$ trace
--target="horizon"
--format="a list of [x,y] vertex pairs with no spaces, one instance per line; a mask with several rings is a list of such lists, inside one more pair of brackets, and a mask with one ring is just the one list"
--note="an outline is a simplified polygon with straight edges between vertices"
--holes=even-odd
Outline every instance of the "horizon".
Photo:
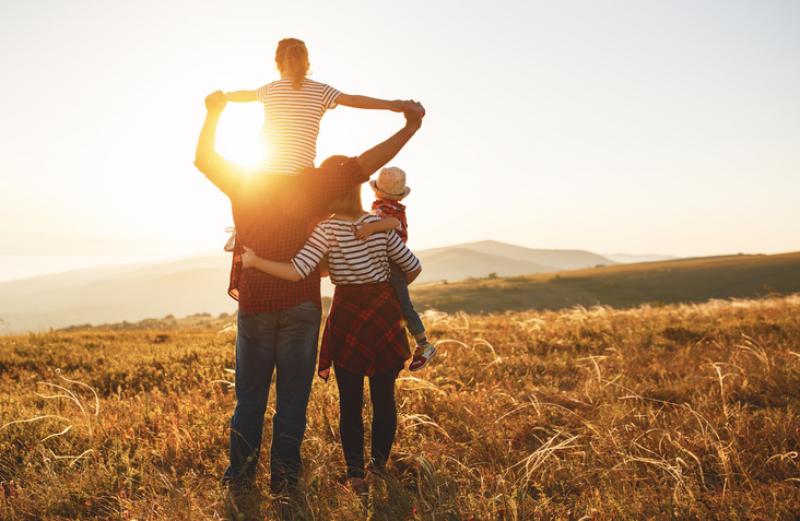
[[[64,256],[56,266],[62,266],[62,269],[51,269],[52,264],[36,264],[32,267],[17,269],[16,275],[9,276],[11,263],[16,256],[0,255],[0,284],[8,283],[93,269],[117,267],[127,267],[135,268],[158,265],[216,256],[222,258],[230,254],[220,250],[206,250],[171,256],[113,257],[91,256]],[[604,257],[613,263],[624,264],[629,262],[615,260],[610,257],[630,257],[634,258],[663,257],[667,260],[673,260],[708,257],[720,257],[740,255],[776,255],[796,252],[795,251],[763,252],[724,252],[708,255],[694,255],[680,256],[665,252],[643,252],[639,253],[626,251],[612,252],[598,252],[580,248],[540,248],[490,239],[483,239],[462,243],[438,245],[417,250],[420,254],[439,249],[450,249],[480,243],[491,242],[534,250],[583,251]],[[39,260],[52,260],[53,256],[39,256]],[[645,260],[633,260],[632,263],[649,262]],[[36,256],[20,256],[27,259],[36,258]]]
[[[414,300],[421,308],[447,312],[491,312],[515,309],[544,309],[598,305],[615,307],[670,302],[701,302],[712,299],[748,298],[768,295],[797,293],[800,289],[796,275],[800,262],[800,252],[768,255],[733,254],[721,257],[620,259],[602,256],[583,250],[533,250],[495,241],[481,241],[418,252],[425,268],[413,288]],[[230,257],[211,252],[193,257],[124,265],[106,265],[102,267],[0,282],[0,335],[56,329],[77,324],[96,324],[126,323],[168,315],[186,317],[200,313],[229,314],[238,307],[226,292]],[[333,297],[334,286],[326,279],[322,279],[321,296]]]

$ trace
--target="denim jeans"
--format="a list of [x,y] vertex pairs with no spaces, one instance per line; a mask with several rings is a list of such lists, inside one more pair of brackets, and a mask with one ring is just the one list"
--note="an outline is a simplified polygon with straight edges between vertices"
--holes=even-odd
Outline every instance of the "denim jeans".
[[273,372],[277,373],[275,414],[272,419],[273,424],[270,465],[272,490],[278,492],[295,488],[301,465],[300,448],[306,426],[306,410],[315,368],[321,312],[311,301],[278,312],[238,315],[235,386],[237,402],[231,422],[230,443],[230,464],[224,479],[236,483],[253,479],[259,456],[264,418]]
[[415,336],[425,332],[425,328],[418,314],[415,310],[409,294],[407,278],[405,272],[396,264],[390,261],[390,267],[391,271],[390,282],[398,298],[409,332]]

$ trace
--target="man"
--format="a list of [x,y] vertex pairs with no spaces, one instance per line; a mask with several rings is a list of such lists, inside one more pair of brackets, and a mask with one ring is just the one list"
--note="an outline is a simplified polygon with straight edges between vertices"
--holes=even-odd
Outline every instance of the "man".
[[[273,372],[277,375],[277,395],[271,449],[271,490],[277,493],[294,491],[301,465],[300,448],[306,426],[306,410],[314,372],[321,314],[320,295],[320,276],[318,271],[302,282],[286,282],[252,269],[241,270],[240,250],[236,250],[234,256],[229,293],[239,300],[235,382],[237,403],[231,420],[230,464],[222,481],[238,487],[253,480],[258,459],[265,411]],[[324,217],[328,202],[346,192],[355,184],[361,184],[393,158],[419,129],[425,112],[421,104],[411,101],[406,103],[405,126],[388,139],[354,158],[334,155],[316,169],[308,169],[293,176],[281,176],[249,171],[227,160],[214,150],[217,123],[226,103],[223,93],[217,90],[206,98],[207,114],[197,144],[195,164],[231,201],[238,244],[247,244],[261,257],[287,262],[304,244],[317,220]]]

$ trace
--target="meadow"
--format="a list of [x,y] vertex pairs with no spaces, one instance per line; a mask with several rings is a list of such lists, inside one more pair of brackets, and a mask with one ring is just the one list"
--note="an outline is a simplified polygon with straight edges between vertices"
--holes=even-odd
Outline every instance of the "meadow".
[[430,308],[448,312],[463,311],[470,313],[498,312],[510,310],[559,309],[583,306],[607,305],[616,308],[626,308],[651,303],[663,304],[689,302],[701,302],[711,299],[749,298],[800,292],[800,252],[768,255],[736,255],[679,259],[666,261],[610,265],[591,268],[512,277],[472,278],[455,282],[414,285],[412,291],[415,304],[422,309]]
[[[796,519],[800,508],[800,295],[747,300],[718,300],[700,304],[645,306],[620,310],[604,307],[512,312],[483,315],[428,313],[425,320],[441,351],[432,366],[419,373],[402,372],[398,385],[399,431],[388,478],[373,485],[370,518],[393,520],[483,520]],[[0,518],[11,520],[58,519],[274,519],[263,451],[257,492],[244,499],[231,498],[217,482],[226,465],[227,425],[234,401],[231,385],[235,334],[231,317],[198,316],[0,337]],[[365,519],[367,515],[358,498],[339,482],[343,466],[337,431],[338,405],[335,384],[316,380],[309,405],[301,504],[292,519],[335,520]]]

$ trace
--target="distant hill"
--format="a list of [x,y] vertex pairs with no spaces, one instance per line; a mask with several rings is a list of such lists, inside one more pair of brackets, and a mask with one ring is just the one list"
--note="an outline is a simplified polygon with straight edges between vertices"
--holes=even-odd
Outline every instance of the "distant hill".
[[[417,283],[456,281],[471,277],[486,277],[492,274],[503,277],[552,272],[614,264],[612,260],[592,252],[580,250],[561,250],[533,249],[500,242],[487,240],[438,248],[414,251],[424,266]],[[323,280],[323,295],[332,295],[333,286]]]
[[616,307],[629,307],[647,303],[699,302],[714,298],[751,297],[775,293],[786,294],[800,291],[800,252],[775,255],[740,255],[618,265],[521,277],[469,280],[456,283],[423,285],[411,288],[416,308],[423,309],[432,308],[449,312],[463,310],[471,313],[529,309],[557,309],[579,305],[590,306],[601,304]]
[[616,253],[612,254],[601,254],[605,257],[617,263],[623,263],[621,264],[629,263],[652,262],[671,260],[675,260],[679,258],[671,255],[657,254],[637,254]]
[[146,266],[105,267],[0,283],[0,330],[12,331],[39,330],[81,323],[100,323],[163,317],[168,314],[181,316],[200,312],[221,313],[234,311],[237,304],[227,296],[227,275],[230,259],[224,255],[198,257]]
[[[0,331],[12,332],[62,327],[78,323],[98,323],[141,320],[147,318],[158,318],[168,314],[179,316],[203,312],[215,314],[232,312],[237,305],[226,294],[230,258],[222,252],[167,262],[99,267],[0,283]],[[567,268],[592,266],[612,262],[599,255],[579,250],[538,250],[492,241],[478,242],[417,252],[425,266],[419,282],[454,281],[470,277],[485,277],[492,273],[502,277],[556,271]],[[331,295],[333,286],[323,281],[323,294]]]
[[109,265],[90,268],[78,269],[57,273],[4,281],[0,281],[0,309],[5,309],[4,304],[20,298],[27,298],[32,294],[42,291],[50,291],[64,288],[77,287],[98,280],[122,275],[141,267],[141,265]]
[[[604,265],[615,264],[612,260],[600,255],[588,251],[578,250],[533,249],[496,241],[488,240],[421,251],[417,252],[422,260],[453,249],[468,250],[488,257],[475,258],[488,263],[485,267],[480,265],[480,269],[472,270],[472,276],[476,276],[482,270],[484,275],[493,272],[501,273],[496,269],[491,269],[491,262],[489,258],[510,260],[528,263],[535,269],[526,273],[537,273],[586,268],[598,265]],[[424,270],[428,270],[432,267],[425,264]]]
[[536,273],[558,271],[557,267],[547,266],[534,262],[474,251],[469,248],[454,247],[423,251],[417,253],[423,265],[423,270],[418,282],[424,282],[448,280],[448,281],[459,280],[470,277],[483,277],[495,272],[498,276],[511,276]]
[[[605,257],[581,250],[537,250],[490,241],[417,252],[424,263],[422,286],[414,285],[414,292],[418,307],[451,311],[461,309],[473,312],[533,308],[555,308],[599,303],[623,307],[645,302],[701,301],[710,298],[761,295],[771,290],[782,293],[800,291],[800,254],[717,257],[636,264],[613,264]],[[95,324],[207,313],[215,315],[234,312],[236,304],[226,293],[230,258],[220,253],[163,263],[99,268],[0,283],[0,332],[36,331],[87,323]],[[584,269],[554,273],[566,266],[579,266]],[[495,279],[476,279],[495,273]],[[603,268],[587,268],[605,264]]]

